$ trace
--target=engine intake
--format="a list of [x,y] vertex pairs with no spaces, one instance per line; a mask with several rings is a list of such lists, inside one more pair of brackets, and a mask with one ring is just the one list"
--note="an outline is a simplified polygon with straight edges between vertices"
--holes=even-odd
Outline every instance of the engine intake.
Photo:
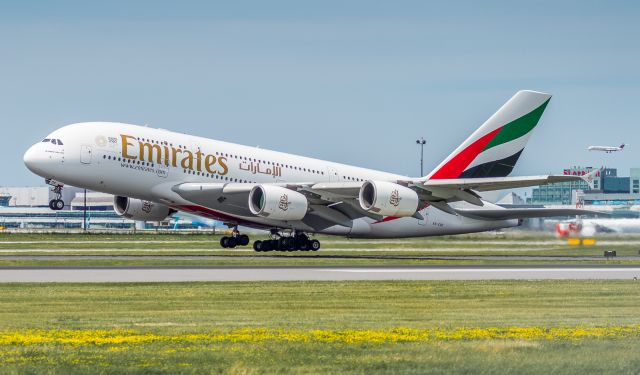
[[138,221],[161,221],[165,219],[176,211],[164,205],[148,201],[121,196],[114,196],[114,211],[120,216]]
[[419,203],[419,198],[416,192],[404,186],[390,182],[380,181],[366,181],[362,186],[359,193],[359,200],[361,208],[367,211],[385,216],[408,217],[413,216],[418,209]]
[[251,190],[248,198],[250,211],[255,215],[271,219],[289,221],[296,220],[300,220],[306,215],[308,208],[308,203],[307,199],[304,195],[292,190],[277,186],[269,185],[256,185]]

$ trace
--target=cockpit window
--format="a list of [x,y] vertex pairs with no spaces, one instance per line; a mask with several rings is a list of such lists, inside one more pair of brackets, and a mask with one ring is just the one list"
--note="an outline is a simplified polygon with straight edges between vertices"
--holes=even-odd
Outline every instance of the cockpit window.
[[59,139],[52,139],[46,138],[44,139],[43,139],[42,143],[49,143],[49,142],[53,144],[59,145],[63,145],[63,142]]

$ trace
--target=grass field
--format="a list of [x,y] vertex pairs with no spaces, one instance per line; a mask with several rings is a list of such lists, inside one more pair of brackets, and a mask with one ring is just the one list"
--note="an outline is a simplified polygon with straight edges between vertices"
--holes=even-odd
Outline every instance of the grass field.
[[304,282],[248,283],[102,284],[0,284],[0,373],[108,373],[119,372],[142,373],[450,373],[636,373],[640,367],[640,283],[632,281],[477,281],[473,282]]
[[[231,374],[276,373],[534,373],[637,373],[640,368],[640,283],[632,281],[314,282],[110,284],[0,284],[0,373],[227,373]],[[314,265],[473,263],[542,263],[555,261],[482,260],[487,255],[601,256],[603,250],[617,250],[619,258],[609,263],[637,263],[640,237],[606,236],[594,247],[570,247],[551,236],[484,234],[401,240],[353,240],[323,237],[320,252],[280,252],[256,253],[246,249],[220,250],[217,237],[209,234],[154,234],[0,233],[0,266],[143,265]],[[127,258],[55,259],[67,255],[127,255]],[[451,255],[478,255],[478,259],[439,259]],[[563,258],[562,263],[602,263],[606,260],[572,261]],[[52,259],[28,260],[30,255],[48,255]],[[136,259],[141,254],[155,257]]]
[[[562,259],[561,263],[639,263],[640,237],[606,236],[598,240],[597,246],[568,246],[565,241],[546,235],[481,234],[412,239],[388,240],[361,240],[332,237],[318,237],[323,243],[319,252],[274,252],[258,253],[247,247],[222,250],[218,243],[220,236],[205,233],[191,234],[88,234],[66,233],[39,234],[21,233],[0,233],[0,262],[0,266],[80,266],[84,265],[105,266],[130,265],[243,265],[259,263],[265,265],[301,265],[434,264],[453,263],[457,264],[518,263],[523,264],[556,262],[556,259],[532,260],[504,259],[482,259],[487,256],[536,256],[567,257],[590,256],[599,258],[594,260],[572,259]],[[56,260],[55,255],[93,255],[108,256],[128,255],[134,258],[88,259]],[[602,257],[604,250],[617,250],[618,258],[609,261]],[[45,255],[53,257],[45,261],[23,258],[35,255]],[[477,256],[479,259],[441,259],[445,256]],[[154,260],[135,256],[157,256]]]

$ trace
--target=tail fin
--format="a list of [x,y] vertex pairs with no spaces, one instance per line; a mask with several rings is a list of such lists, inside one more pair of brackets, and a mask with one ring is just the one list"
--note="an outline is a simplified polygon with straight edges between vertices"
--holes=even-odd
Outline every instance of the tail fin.
[[485,177],[504,177],[511,173],[534,128],[537,124],[551,97],[550,94],[524,90],[518,92],[426,177],[428,179],[478,178]]
[[600,177],[603,168],[599,169],[594,169],[588,173],[582,176],[583,180],[587,183],[590,189],[594,189],[595,187],[595,183],[596,179]]

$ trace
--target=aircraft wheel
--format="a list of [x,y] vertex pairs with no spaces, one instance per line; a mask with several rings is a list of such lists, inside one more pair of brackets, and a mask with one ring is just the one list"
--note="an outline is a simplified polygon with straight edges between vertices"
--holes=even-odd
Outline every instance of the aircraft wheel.
[[244,246],[248,245],[250,241],[249,236],[245,235],[239,235],[237,238],[238,245],[243,246]]
[[235,248],[238,243],[237,244],[237,239],[234,237],[228,237],[227,243],[227,247],[230,248]]
[[273,240],[271,240],[271,248],[274,250],[281,250],[279,246],[279,240],[275,239]]
[[266,251],[264,245],[263,241],[258,240],[253,243],[253,249],[258,252]]
[[55,211],[62,210],[65,206],[64,201],[60,199],[54,199],[49,202],[49,207],[53,210],[57,210]]
[[313,240],[308,244],[311,246],[309,246],[312,251],[316,251],[320,249],[320,242],[317,240]]
[[291,237],[285,237],[283,238],[282,239],[282,245],[283,245],[282,249],[288,251],[293,251],[295,248],[295,242],[293,238]]
[[228,246],[228,241],[229,237],[225,236],[223,236],[220,240],[220,244],[222,248],[226,248],[230,246]]
[[265,240],[263,241],[262,242],[262,246],[264,246],[264,251],[272,251],[276,249],[276,248],[273,247],[273,241],[271,240]]
[[270,245],[270,241],[268,240],[263,240],[262,242],[261,240],[262,246],[262,251],[263,251],[267,252],[272,250],[271,246]]
[[298,240],[297,243],[297,250],[306,251],[308,251],[310,246],[310,245],[309,241],[305,239],[306,240]]
[[283,237],[282,237],[277,240],[275,240],[277,243],[277,249],[280,251],[284,251],[288,250],[288,245],[287,238]]

